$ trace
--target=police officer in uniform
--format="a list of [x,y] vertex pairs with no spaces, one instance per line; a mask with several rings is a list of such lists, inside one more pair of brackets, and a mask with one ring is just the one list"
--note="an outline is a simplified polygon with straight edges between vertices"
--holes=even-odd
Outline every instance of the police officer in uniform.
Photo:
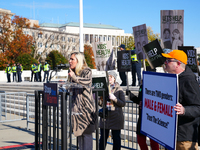
[[34,82],[38,82],[38,68],[37,63],[34,63],[34,67],[35,66],[33,71],[34,75]]
[[18,82],[21,82],[22,81],[21,76],[21,69],[22,69],[19,63],[17,65],[17,72]]
[[141,84],[141,61],[138,61],[137,57],[136,50],[131,50],[131,56],[132,70],[132,84],[130,85],[135,86],[136,86],[136,72],[137,74],[138,82],[138,86],[142,85]]
[[8,63],[5,71],[7,75],[7,82],[11,82],[10,78],[11,72],[11,68],[9,64]]
[[45,82],[45,79],[47,75],[46,83],[47,82],[48,82],[49,73],[50,67],[48,63],[46,61],[45,64],[43,68],[44,73],[44,77],[43,82]]
[[33,63],[31,66],[31,83],[33,78],[35,66]]
[[17,81],[16,78],[17,67],[15,63],[14,62],[12,69],[13,78],[13,82],[16,81]]
[[41,75],[42,65],[39,61],[38,63],[38,82],[41,82]]

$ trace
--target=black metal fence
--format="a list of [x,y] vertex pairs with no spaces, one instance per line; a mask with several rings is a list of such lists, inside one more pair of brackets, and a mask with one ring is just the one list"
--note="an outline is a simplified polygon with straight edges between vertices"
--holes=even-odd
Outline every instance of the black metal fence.
[[[61,148],[61,150],[74,149],[74,147],[78,149],[78,145],[73,145],[72,142],[72,134],[71,121],[70,96],[71,96],[69,92],[60,92],[59,95],[58,104],[59,102],[58,107],[54,106],[50,106],[44,105],[44,92],[42,91],[35,91],[35,149],[37,150],[41,149],[45,150],[50,149],[57,150]],[[98,92],[102,91],[104,96],[105,90],[103,89],[93,89],[93,93],[95,93],[95,96],[96,110],[98,110]],[[100,130],[96,129],[96,150],[98,150],[99,140],[99,131]],[[98,115],[98,111],[96,111],[97,117]]]

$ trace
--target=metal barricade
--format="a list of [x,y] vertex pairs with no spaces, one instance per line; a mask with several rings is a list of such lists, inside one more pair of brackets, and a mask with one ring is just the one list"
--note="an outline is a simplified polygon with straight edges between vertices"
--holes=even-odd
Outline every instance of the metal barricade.
[[29,130],[29,123],[33,123],[34,125],[35,121],[35,95],[33,94],[27,94],[26,99],[26,111],[27,125],[27,130]]
[[15,92],[11,93],[0,93],[0,122],[4,122],[20,120],[25,120],[26,118],[26,92]]
[[[70,93],[62,92],[59,93],[58,107],[52,106],[47,106],[43,104],[44,95],[43,91],[35,91],[35,149],[46,149],[44,150],[51,149],[59,149],[63,150],[70,149],[78,149],[77,139],[73,135],[71,127],[71,120],[70,103]],[[130,101],[126,101],[126,105],[123,109],[124,115],[124,129],[121,130],[121,141],[122,139],[121,147],[125,149],[129,149],[133,150],[135,149],[139,149],[139,144],[138,146],[137,140],[136,129],[139,111],[138,105]],[[96,113],[98,117],[99,106],[98,105],[98,92],[103,91],[103,95],[105,90],[99,89],[93,89],[93,93],[95,92]],[[96,140],[96,150],[98,150],[99,142],[99,127],[93,135],[93,139]],[[109,138],[107,143],[112,145],[113,143],[111,138]],[[147,144],[150,145],[148,137],[147,139]]]
[[[67,92],[60,92],[59,95],[58,103],[59,103],[58,107],[52,106],[48,106],[44,105],[44,92],[42,91],[35,91],[35,148],[36,150],[41,149],[41,148],[45,150],[50,149],[53,147],[53,149],[60,149],[61,146],[61,150],[72,149],[72,146],[78,147],[77,146],[77,141],[73,146],[72,142],[72,138],[71,118],[70,104],[70,94]],[[100,91],[104,92],[106,90],[102,89],[94,89],[93,92],[96,92],[95,96],[96,110],[98,110],[98,106],[97,99],[99,90]],[[96,149],[98,149],[99,134],[99,130],[97,128],[96,133]],[[98,115],[98,111],[96,111],[96,115]],[[98,124],[98,120],[97,118],[97,122]]]

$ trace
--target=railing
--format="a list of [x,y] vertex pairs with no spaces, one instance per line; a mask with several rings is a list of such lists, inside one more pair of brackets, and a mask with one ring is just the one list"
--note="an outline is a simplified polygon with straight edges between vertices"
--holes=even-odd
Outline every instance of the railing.
[[26,92],[16,92],[14,93],[0,93],[0,122],[4,122],[20,120],[26,120]]
[[[0,93],[0,122],[14,121],[19,120],[27,120],[27,129],[29,129],[29,123],[31,123],[36,124],[35,120],[37,120],[38,128],[34,130],[36,132],[38,131],[44,122],[44,114],[42,114],[42,93],[39,94],[40,102],[41,103],[37,103],[37,107],[41,107],[39,108],[37,113],[41,117],[37,119],[35,115],[35,108],[36,106],[35,99],[36,101],[35,94],[28,94],[25,92],[18,92],[16,93]],[[131,101],[126,101],[126,106],[123,108],[125,121],[124,122],[124,129],[121,130],[121,133],[122,147],[128,149],[139,149],[137,142],[136,133],[136,126],[138,118],[138,105],[134,103]],[[66,126],[65,131],[66,129],[67,134],[62,136],[65,136],[65,139],[70,136],[72,140],[77,139],[71,133],[69,136],[69,126],[70,122],[65,119],[69,117],[68,105],[69,106],[68,101],[63,101],[59,100],[59,104],[57,109],[48,107],[47,105],[46,109],[48,109],[48,115],[49,115],[47,124],[46,128],[51,126],[53,130],[48,129],[48,139],[53,140],[50,136],[56,133],[54,133],[57,129],[58,137],[61,137],[61,133],[60,134],[58,133],[61,129],[62,126]],[[96,149],[98,148],[99,132],[99,130],[96,130],[96,131],[93,135],[94,140],[96,140]],[[65,143],[65,145],[63,146],[67,146],[66,141],[61,142],[61,139],[57,139],[57,146],[61,143]],[[57,127],[56,125],[56,130],[55,130],[55,126],[53,129],[53,125],[51,122],[56,120],[58,123]],[[66,106],[66,113],[61,113],[61,109],[64,109],[63,106]],[[108,144],[112,144],[112,140],[110,137],[108,140]],[[55,117],[53,112],[57,112],[57,116]],[[60,94],[59,99],[63,99]],[[98,110],[98,105],[95,106],[97,106],[96,110]],[[68,141],[68,143],[72,142],[72,141]],[[41,134],[43,138],[44,135]],[[52,118],[56,118],[55,120]],[[66,118],[63,120],[61,119]],[[39,143],[42,141],[38,142]],[[148,143],[149,145],[149,140]]]

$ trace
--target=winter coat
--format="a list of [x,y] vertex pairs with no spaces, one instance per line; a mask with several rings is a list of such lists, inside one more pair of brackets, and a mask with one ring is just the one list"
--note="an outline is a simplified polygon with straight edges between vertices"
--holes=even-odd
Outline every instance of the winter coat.
[[[105,119],[101,118],[100,117],[100,122],[99,127],[103,129],[104,125],[104,120],[105,122],[105,129],[119,130],[124,128],[124,117],[122,107],[126,106],[125,105],[125,95],[123,90],[118,83],[115,83],[115,85],[113,89],[112,88],[112,93],[115,95],[116,99],[114,100],[113,101],[114,110],[108,111],[108,115]],[[99,104],[101,107],[103,102],[100,99],[99,101]]]
[[84,133],[90,134],[91,133],[95,130],[95,123],[97,119],[95,112],[95,102],[93,98],[92,91],[92,89],[90,88],[92,84],[92,72],[90,68],[86,68],[81,71],[80,75],[76,75],[74,74],[70,79],[70,81],[74,83],[79,83],[76,85],[80,85],[79,84],[83,86],[83,88],[79,88],[71,86],[70,89],[72,93],[72,110],[71,108],[72,114],[72,122],[73,132],[75,136],[80,136]]
[[199,124],[200,108],[200,94],[199,85],[197,81],[196,82],[196,77],[189,67],[187,65],[185,71],[181,73],[178,77],[179,81],[179,103],[182,104],[185,109],[185,114],[183,115],[179,115],[178,118],[177,137],[177,141],[188,141],[197,142],[198,140],[198,128]]
[[142,108],[142,90],[143,86],[141,85],[139,89],[139,93],[138,96],[136,96],[132,93],[130,93],[130,100],[139,105],[139,116],[137,124],[137,128],[136,133],[140,135],[143,135],[140,133],[141,129],[141,122]]

